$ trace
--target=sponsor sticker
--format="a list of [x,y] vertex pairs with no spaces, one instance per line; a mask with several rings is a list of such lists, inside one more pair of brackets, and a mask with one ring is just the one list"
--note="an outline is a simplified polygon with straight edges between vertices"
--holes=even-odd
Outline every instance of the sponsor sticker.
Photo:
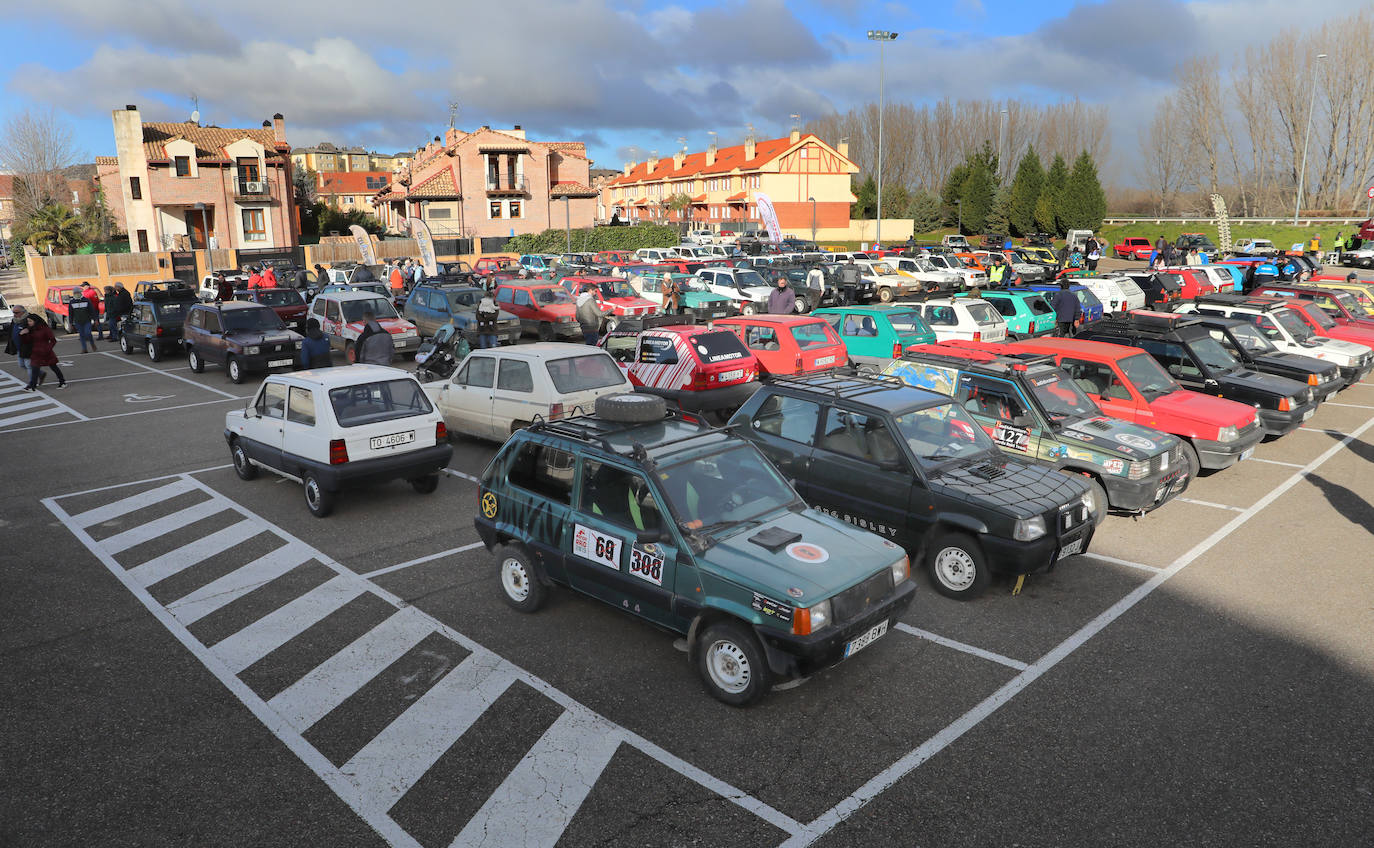
[[993,436],[994,440],[999,446],[1004,447],[1020,452],[1028,452],[1029,446],[1029,430],[998,422],[994,429]]
[[620,571],[620,555],[623,542],[620,538],[603,534],[594,529],[575,522],[572,549],[574,554],[616,570]]
[[1113,436],[1120,443],[1142,450],[1152,450],[1157,447],[1156,443],[1143,437],[1130,433],[1118,433]]
[[493,492],[488,491],[481,496],[481,510],[484,517],[490,519],[495,517],[498,511],[498,501]]
[[[793,608],[786,604],[755,592],[751,605],[752,609],[764,615],[770,616],[788,622],[792,622]],[[801,590],[797,590],[799,597]]]
[[794,542],[785,548],[786,553],[794,559],[804,563],[817,564],[825,562],[830,558],[827,550],[817,545],[803,542]]

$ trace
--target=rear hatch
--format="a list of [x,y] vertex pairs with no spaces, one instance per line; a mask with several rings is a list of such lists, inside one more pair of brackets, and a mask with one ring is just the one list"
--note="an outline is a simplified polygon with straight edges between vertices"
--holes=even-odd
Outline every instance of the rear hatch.
[[759,369],[757,360],[734,333],[727,330],[710,330],[689,336],[686,343],[698,361],[698,367],[693,371],[690,389],[696,391],[706,390],[746,383],[756,378]]

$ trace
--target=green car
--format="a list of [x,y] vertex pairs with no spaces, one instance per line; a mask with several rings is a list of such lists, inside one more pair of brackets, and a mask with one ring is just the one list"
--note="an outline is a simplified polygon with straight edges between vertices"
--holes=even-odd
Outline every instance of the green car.
[[936,335],[912,306],[905,304],[872,304],[828,307],[814,310],[813,314],[822,317],[831,324],[845,345],[850,360],[855,363],[860,372],[876,373],[901,356],[906,347],[916,344],[932,344],[937,341]]
[[537,422],[512,434],[481,477],[475,526],[485,546],[496,555],[497,574],[505,602],[520,612],[537,611],[552,585],[569,587],[687,638],[688,654],[711,696],[740,707],[767,695],[775,678],[807,675],[853,656],[889,631],[915,594],[907,555],[897,544],[808,507],[788,482],[753,444],[731,431],[707,429],[666,413],[663,399],[642,393],[598,397],[595,415]]
[[697,324],[705,324],[718,318],[731,317],[737,313],[734,303],[727,297],[710,292],[694,275],[666,272],[650,272],[631,276],[628,283],[644,297],[663,306],[664,297],[663,290],[670,279],[677,281],[680,290],[679,303],[683,311],[693,315]]
[[1032,338],[1050,334],[1057,328],[1054,310],[1042,294],[1037,292],[997,290],[991,289],[981,292],[981,298],[991,304],[1007,323],[1009,340]]

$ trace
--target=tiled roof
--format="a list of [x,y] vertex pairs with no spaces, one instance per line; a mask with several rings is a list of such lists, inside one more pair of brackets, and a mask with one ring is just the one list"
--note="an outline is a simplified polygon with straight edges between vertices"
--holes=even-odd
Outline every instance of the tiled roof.
[[[318,193],[327,195],[348,194],[370,194],[386,186],[394,176],[389,172],[358,172],[331,172],[317,174]],[[366,184],[369,178],[375,183],[370,186]],[[382,180],[379,185],[376,180]]]
[[406,195],[411,198],[418,198],[451,199],[460,197],[453,174],[452,169],[446,168],[437,172],[418,185],[413,187]]
[[111,156],[97,156],[94,160],[96,165],[116,165],[118,161],[117,157]]
[[[746,171],[759,168],[776,158],[795,145],[787,137],[756,142],[754,158],[746,158],[744,144],[719,149],[714,163],[707,166],[705,151],[686,155],[682,168],[675,168],[672,158],[659,159],[651,172],[647,167],[647,162],[637,163],[628,176],[623,174],[610,182],[609,185],[626,185],[648,180],[667,180],[732,172],[736,169]],[[820,141],[814,134],[807,133],[801,136],[797,144],[813,139]]]
[[172,123],[148,122],[143,123],[143,140],[147,159],[151,161],[168,161],[165,144],[180,138],[190,141],[195,145],[197,160],[225,161],[228,157],[223,148],[245,137],[260,143],[265,149],[265,158],[269,160],[281,160],[285,156],[277,150],[274,130],[270,128],[244,129],[212,127],[203,127],[189,121]]
[[577,156],[581,158],[587,158],[585,150],[585,144],[582,142],[543,142],[544,146],[563,154],[569,154]]
[[584,184],[576,182],[561,182],[554,185],[550,190],[550,196],[554,197],[569,196],[595,196],[600,192]]
[[702,194],[691,198],[691,202],[693,205],[704,204],[707,202],[707,194]]
[[747,196],[746,192],[739,192],[726,198],[726,203],[744,202]]

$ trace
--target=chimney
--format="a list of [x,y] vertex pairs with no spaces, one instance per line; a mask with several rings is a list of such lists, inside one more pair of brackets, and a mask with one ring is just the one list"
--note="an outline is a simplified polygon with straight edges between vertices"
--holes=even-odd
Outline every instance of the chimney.
[[837,145],[836,149],[840,156],[848,160],[849,146],[847,140],[842,140]]
[[746,160],[751,160],[755,158],[756,154],[756,146],[754,137],[751,133],[746,139],[744,146],[744,155]]
[[284,116],[280,112],[273,114],[273,120],[274,140],[280,144],[286,144],[286,139],[284,125]]
[[646,161],[647,171],[650,173],[656,169],[659,161],[655,153],[651,153],[651,156]]
[[628,177],[632,170],[634,163],[626,162],[623,167],[623,176]]
[[459,139],[459,131],[451,127],[445,131],[445,147],[451,148],[455,146]]
[[134,112],[138,111],[136,105],[130,104],[126,104],[125,109],[127,111]]
[[686,155],[685,151],[679,151],[673,156],[674,166],[674,170],[679,170],[684,166]]
[[717,155],[717,144],[715,140],[712,140],[706,151],[705,158],[705,162],[706,166],[710,166],[715,163]]
[[514,125],[513,124],[513,129],[518,131],[522,130],[522,126],[518,124]]
[[789,137],[789,142],[795,144],[800,140],[800,131],[798,127],[793,127],[790,132]]

